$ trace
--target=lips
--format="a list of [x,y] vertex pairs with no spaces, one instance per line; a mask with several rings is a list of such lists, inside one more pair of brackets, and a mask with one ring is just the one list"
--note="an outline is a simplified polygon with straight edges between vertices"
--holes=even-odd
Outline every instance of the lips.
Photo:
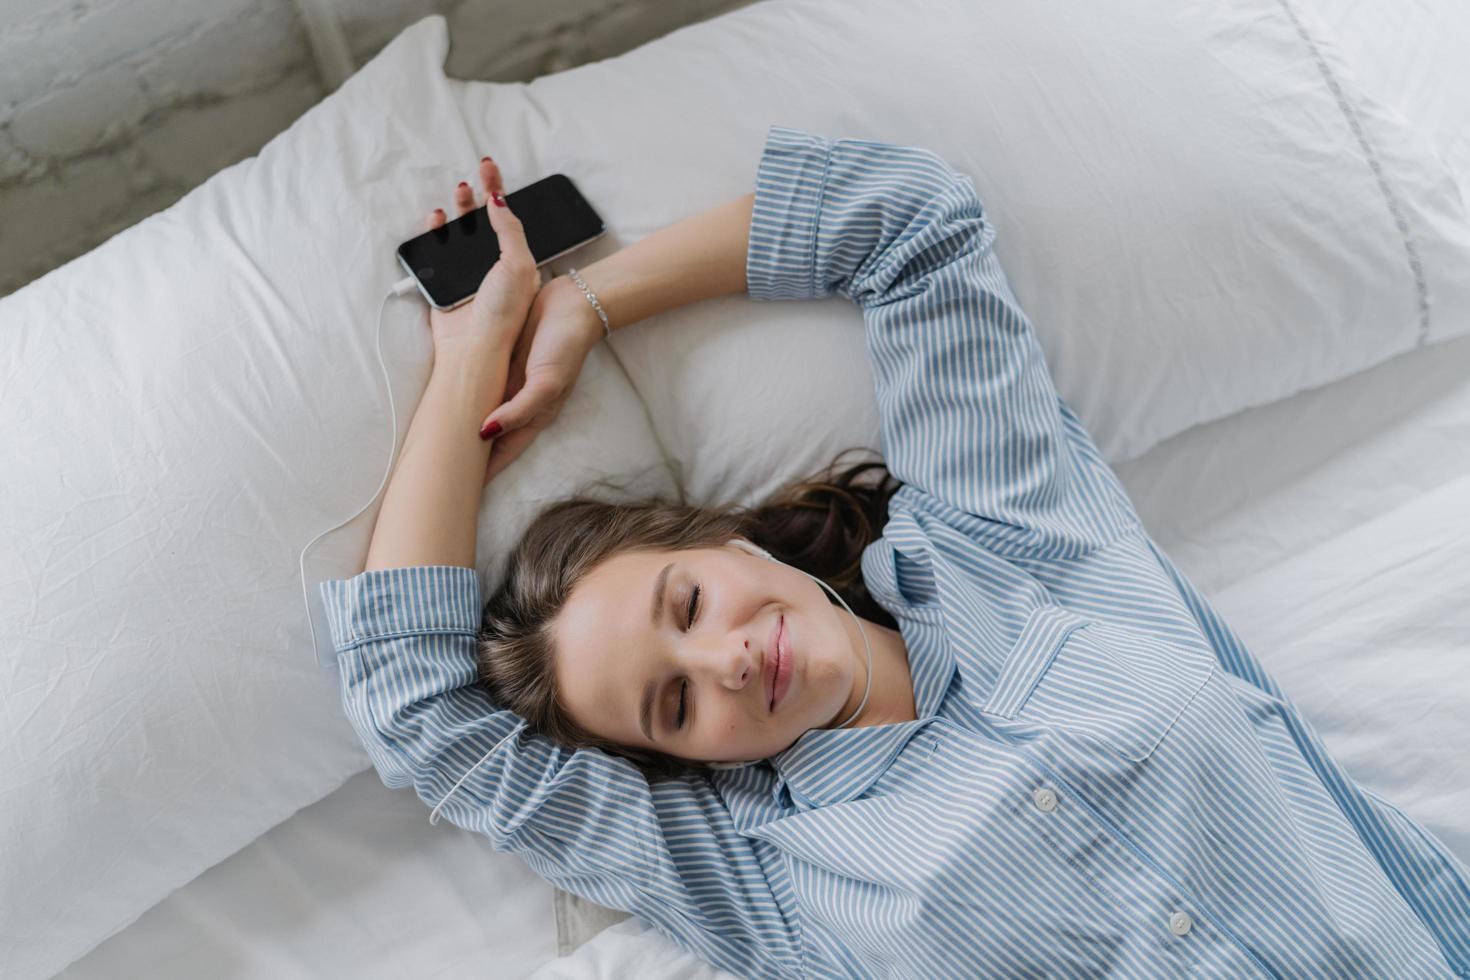
[[773,629],[766,646],[763,667],[764,690],[769,713],[772,709],[772,702],[779,658],[778,643],[784,617],[778,615],[778,621]]

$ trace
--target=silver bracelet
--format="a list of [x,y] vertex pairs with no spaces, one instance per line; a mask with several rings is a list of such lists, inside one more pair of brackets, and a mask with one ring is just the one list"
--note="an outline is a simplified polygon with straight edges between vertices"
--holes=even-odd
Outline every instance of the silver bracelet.
[[610,325],[609,320],[597,298],[584,281],[575,268],[570,268],[569,275],[573,281],[578,285],[589,300],[604,326],[604,338],[610,337]]

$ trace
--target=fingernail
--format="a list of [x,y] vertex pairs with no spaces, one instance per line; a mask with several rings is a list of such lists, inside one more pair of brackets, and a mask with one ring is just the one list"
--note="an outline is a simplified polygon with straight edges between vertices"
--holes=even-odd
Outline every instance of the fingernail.
[[488,440],[497,436],[502,432],[502,425],[497,420],[489,423],[481,429],[480,434],[482,440]]
[[490,162],[492,158],[489,156],[485,156],[481,158],[481,162]]
[[505,199],[497,193],[492,193],[491,197],[497,207],[507,207]]
[[433,210],[436,212],[434,213],[441,214],[445,214],[444,210],[441,208],[437,208]]

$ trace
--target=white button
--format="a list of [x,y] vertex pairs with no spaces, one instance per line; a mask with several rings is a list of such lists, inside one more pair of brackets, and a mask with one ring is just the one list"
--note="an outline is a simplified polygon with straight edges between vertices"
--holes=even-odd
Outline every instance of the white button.
[[1036,806],[1043,811],[1049,812],[1055,809],[1057,803],[1057,799],[1055,793],[1049,789],[1042,788],[1035,791],[1033,795],[1033,799]]
[[1175,934],[1181,936],[1186,934],[1190,931],[1192,924],[1192,920],[1190,916],[1183,912],[1176,912],[1171,918],[1169,923],[1171,931]]

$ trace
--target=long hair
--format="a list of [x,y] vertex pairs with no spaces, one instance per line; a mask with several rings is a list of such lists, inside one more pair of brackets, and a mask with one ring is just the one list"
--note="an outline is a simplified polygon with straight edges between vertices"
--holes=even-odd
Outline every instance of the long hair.
[[[614,504],[579,495],[547,506],[534,519],[509,559],[504,585],[486,602],[478,639],[477,675],[496,705],[525,719],[530,729],[569,749],[594,747],[631,761],[651,783],[708,767],[664,753],[625,745],[595,735],[574,722],[560,703],[553,664],[554,648],[551,625],[579,581],[603,561],[627,551],[713,548],[739,536],[769,551],[775,557],[821,579],[839,593],[857,615],[892,629],[898,627],[892,616],[872,599],[861,576],[861,552],[886,526],[889,499],[900,486],[881,461],[860,462],[837,472],[843,451],[825,471],[787,486],[763,505],[702,508],[655,499],[635,504]],[[879,479],[858,481],[872,471]]]

